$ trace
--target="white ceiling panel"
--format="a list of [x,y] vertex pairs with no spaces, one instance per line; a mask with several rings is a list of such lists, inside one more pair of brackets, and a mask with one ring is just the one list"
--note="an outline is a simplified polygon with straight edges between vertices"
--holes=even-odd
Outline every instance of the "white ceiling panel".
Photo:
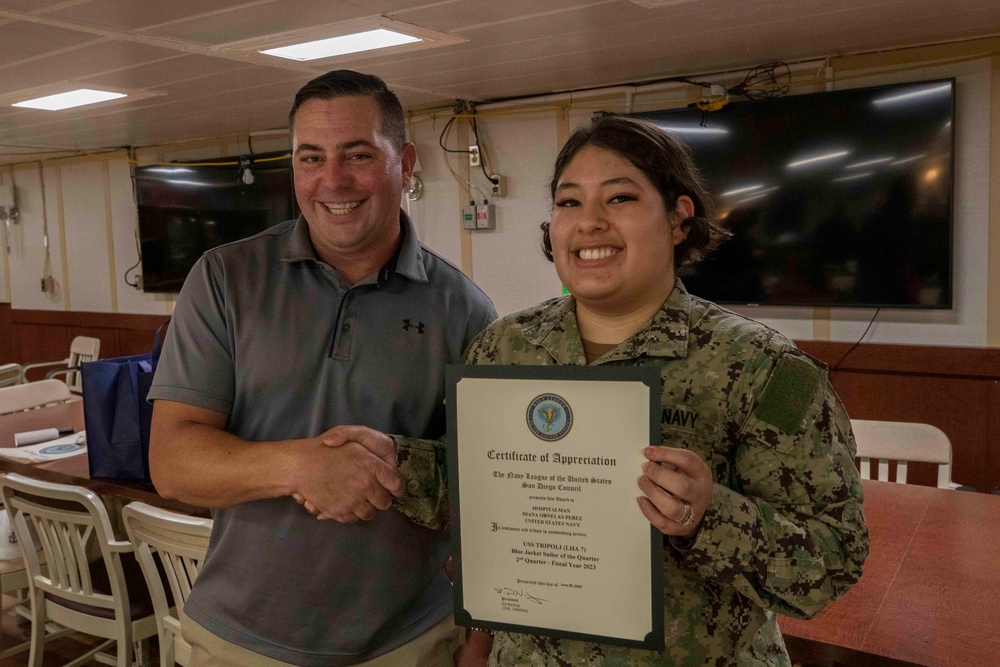
[[[995,0],[737,0],[702,0],[650,10],[624,0],[191,0],[0,0],[0,102],[6,104],[21,94],[83,84],[131,92],[127,100],[62,112],[47,112],[0,107],[0,153],[12,152],[7,146],[100,148],[125,145],[141,146],[281,127],[298,86],[329,67],[350,67],[379,74],[395,89],[406,107],[416,110],[450,105],[454,98],[485,101],[728,70],[741,71],[772,60],[793,61],[1000,35],[1000,4]],[[273,38],[284,34],[372,16],[382,16],[462,37],[467,42],[403,54],[362,54],[341,60],[309,63],[261,61],[257,55],[219,46],[244,40]],[[19,160],[0,155],[0,163]]]
[[157,90],[170,85],[182,85],[202,79],[233,73],[240,70],[252,69],[257,70],[256,66],[234,61],[199,55],[177,54],[167,59],[95,76],[88,77],[89,81],[97,85],[126,88],[139,88]]
[[23,12],[32,12],[42,14],[51,8],[57,6],[69,4],[88,4],[91,0],[77,0],[73,3],[69,3],[64,0],[0,0],[0,10]]
[[89,76],[134,67],[160,59],[176,56],[176,51],[134,43],[115,41],[105,41],[82,46],[67,52],[36,59],[19,67],[0,68],[0,95],[14,91],[32,89],[45,84],[63,81],[86,81]]
[[16,21],[0,26],[0,46],[4,55],[0,63],[0,68],[12,68],[21,67],[20,63],[43,55],[52,51],[69,48],[99,39],[93,35],[41,25],[37,25],[19,21]]
[[98,25],[117,30],[140,30],[145,27],[184,20],[189,21],[198,16],[210,16],[214,13],[252,4],[247,0],[91,0],[87,2],[72,5],[45,13],[50,17]]
[[222,12],[188,21],[180,21],[146,30],[146,34],[182,39],[212,45],[222,44],[349,20],[374,15],[346,2],[332,2],[328,0],[295,0],[291,2],[279,2],[275,1],[248,6],[244,9]]

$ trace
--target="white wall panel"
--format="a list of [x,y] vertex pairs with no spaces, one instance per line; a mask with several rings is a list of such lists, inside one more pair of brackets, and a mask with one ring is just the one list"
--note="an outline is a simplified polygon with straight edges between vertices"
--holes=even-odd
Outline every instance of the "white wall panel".
[[[480,140],[487,146],[493,170],[507,177],[507,197],[490,200],[496,205],[496,230],[473,233],[473,263],[476,282],[490,295],[500,315],[508,314],[561,294],[561,285],[552,266],[542,254],[540,224],[551,215],[546,187],[557,150],[554,113],[516,116],[496,116],[485,118],[480,124]],[[486,184],[481,170],[478,178]]]
[[[466,155],[447,154],[439,148],[438,139],[446,121],[433,122],[426,120],[412,124],[412,137],[416,146],[421,170],[418,174],[424,185],[423,194],[419,200],[407,203],[404,196],[403,207],[408,208],[421,242],[455,265],[461,267],[461,227],[459,185],[448,169],[448,160],[454,170],[464,177],[468,172]],[[477,267],[473,266],[474,279]]]
[[100,161],[75,162],[60,165],[65,235],[67,250],[68,286],[64,286],[64,291],[68,291],[70,308],[76,311],[99,312],[112,312],[108,234],[107,229],[108,210],[106,205],[104,163]]
[[[13,172],[17,185],[19,208],[21,212],[20,223],[15,227],[12,240],[13,249],[10,261],[12,308],[24,309],[59,310],[64,308],[61,292],[54,297],[42,293],[40,287],[44,262],[43,227],[43,190],[39,169],[33,165],[14,168]],[[52,274],[58,282],[62,283],[62,268],[60,248],[58,208],[58,168],[47,166],[44,170],[44,204],[47,210]]]

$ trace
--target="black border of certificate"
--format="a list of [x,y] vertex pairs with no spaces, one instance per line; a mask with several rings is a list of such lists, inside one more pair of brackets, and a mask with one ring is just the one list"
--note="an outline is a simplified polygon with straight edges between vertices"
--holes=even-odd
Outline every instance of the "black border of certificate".
[[[464,606],[461,531],[460,482],[458,476],[461,441],[457,434],[458,412],[457,383],[464,378],[640,382],[649,387],[649,444],[660,443],[661,378],[659,366],[533,366],[447,365],[446,372],[448,434],[447,443],[452,556],[453,555],[454,612],[456,624],[490,630],[541,635],[652,650],[664,650],[663,536],[654,526],[650,525],[650,549],[651,585],[650,598],[652,626],[644,640],[638,641],[632,639],[497,622],[487,618],[473,618]],[[594,609],[593,614],[601,614],[601,609]],[[628,577],[630,573],[622,572],[621,577]]]

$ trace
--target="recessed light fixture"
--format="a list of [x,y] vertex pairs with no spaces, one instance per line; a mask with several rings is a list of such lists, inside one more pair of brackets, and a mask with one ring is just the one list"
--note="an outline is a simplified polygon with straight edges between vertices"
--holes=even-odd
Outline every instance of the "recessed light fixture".
[[127,94],[89,89],[79,89],[72,91],[46,96],[12,104],[11,106],[47,110],[60,110],[122,98]]
[[629,0],[637,5],[648,8],[656,8],[691,3],[697,0]]
[[260,53],[299,61],[306,61],[343,55],[420,42],[422,38],[382,28],[366,31],[260,51]]
[[442,47],[467,42],[468,39],[380,16],[372,16],[353,20],[321,25],[313,25],[307,28],[265,35],[248,39],[214,45],[211,50],[239,59],[261,62],[265,55],[302,62],[317,59],[372,57]]

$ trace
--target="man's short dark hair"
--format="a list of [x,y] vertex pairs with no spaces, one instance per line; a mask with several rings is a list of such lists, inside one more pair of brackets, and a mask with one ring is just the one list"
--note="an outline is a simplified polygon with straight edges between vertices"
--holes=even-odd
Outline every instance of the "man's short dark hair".
[[377,103],[381,112],[381,132],[392,141],[397,150],[405,143],[405,120],[402,107],[396,95],[388,88],[383,80],[375,75],[365,74],[349,70],[334,70],[326,73],[308,82],[297,92],[289,114],[289,128],[293,133],[295,115],[302,104],[311,99],[329,100],[349,96],[370,97]]
[[[690,197],[694,204],[694,215],[681,223],[688,232],[687,238],[675,247],[675,263],[678,267],[694,265],[732,235],[717,220],[713,203],[705,187],[702,176],[693,161],[688,148],[665,131],[648,121],[633,117],[613,114],[593,118],[592,122],[576,129],[561,150],[556,160],[550,188],[553,199],[562,173],[579,151],[590,144],[616,153],[639,169],[658,190],[668,213],[673,213],[676,209],[678,197],[684,195]],[[547,222],[542,224],[543,234],[543,251],[548,259],[553,260]]]

